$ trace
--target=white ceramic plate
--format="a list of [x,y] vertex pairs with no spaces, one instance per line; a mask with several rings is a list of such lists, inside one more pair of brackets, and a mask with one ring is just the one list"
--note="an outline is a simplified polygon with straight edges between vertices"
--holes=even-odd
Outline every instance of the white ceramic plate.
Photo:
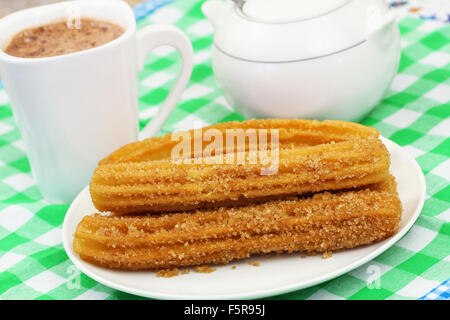
[[[146,297],[166,299],[242,299],[259,298],[288,292],[308,287],[331,279],[348,272],[369,261],[385,251],[400,239],[411,227],[420,213],[425,199],[425,181],[422,171],[414,159],[404,150],[392,141],[382,138],[391,154],[391,171],[398,183],[398,189],[403,207],[403,213],[399,231],[396,235],[384,241],[372,245],[334,253],[332,258],[324,259],[319,255],[301,259],[299,254],[275,256],[268,259],[261,257],[252,260],[260,261],[260,266],[256,267],[249,264],[249,260],[245,260],[218,267],[216,271],[208,274],[191,272],[187,274],[169,278],[157,277],[155,271],[142,271],[136,272],[116,271],[98,267],[82,260],[73,251],[73,235],[78,224],[84,216],[96,212],[91,200],[87,187],[79,194],[70,207],[66,215],[62,230],[64,247],[70,259],[84,273],[95,280],[107,286],[130,293]],[[236,269],[231,269],[232,265],[236,265]]]

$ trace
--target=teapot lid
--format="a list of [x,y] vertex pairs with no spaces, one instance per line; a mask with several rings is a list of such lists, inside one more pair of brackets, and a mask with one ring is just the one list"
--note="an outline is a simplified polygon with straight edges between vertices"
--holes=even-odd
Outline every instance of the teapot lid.
[[219,51],[233,58],[253,62],[289,62],[321,58],[349,50],[365,43],[374,30],[378,30],[378,26],[386,25],[389,9],[384,0],[246,0],[242,8],[229,2],[214,0],[209,0],[204,3],[202,9],[215,28],[214,47]]
[[339,8],[349,2],[349,0],[321,0],[317,1],[305,0],[247,0],[242,7],[242,12],[249,18],[257,21],[273,23],[281,23],[304,20],[314,18],[328,13]]

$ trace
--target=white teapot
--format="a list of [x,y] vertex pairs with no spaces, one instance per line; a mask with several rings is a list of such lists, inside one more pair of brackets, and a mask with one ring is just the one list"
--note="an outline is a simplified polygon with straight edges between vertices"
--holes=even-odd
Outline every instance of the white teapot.
[[397,70],[400,57],[400,42],[396,16],[382,0],[246,0],[241,7],[229,2],[210,0],[204,3],[202,10],[216,31],[212,51],[213,69],[219,85],[229,103],[245,116],[251,118],[269,117],[290,118],[338,119],[352,121],[360,121],[382,98],[384,93],[389,86]]

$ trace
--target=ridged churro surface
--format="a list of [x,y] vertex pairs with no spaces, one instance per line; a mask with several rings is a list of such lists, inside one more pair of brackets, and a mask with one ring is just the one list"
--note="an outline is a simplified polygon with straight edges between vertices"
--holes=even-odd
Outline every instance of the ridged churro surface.
[[220,264],[257,254],[300,251],[325,252],[373,243],[384,239],[396,233],[401,216],[401,204],[397,194],[395,180],[391,177],[381,183],[353,191],[325,192],[306,197],[252,204],[242,207],[201,210],[191,213],[176,213],[170,214],[120,217],[96,214],[84,217],[76,231],[74,241],[74,249],[82,259],[104,267],[130,270],[167,268],[208,264]]
[[[264,129],[266,130],[279,129],[279,140],[280,148],[285,148],[307,146],[312,146],[325,143],[335,142],[339,142],[351,139],[359,139],[376,138],[380,135],[376,129],[355,123],[335,120],[318,121],[314,120],[292,119],[260,119],[256,120],[248,120],[241,122],[236,121],[212,125],[201,129],[200,139],[204,138],[201,135],[211,129],[219,130],[224,137],[227,130],[247,130],[252,129],[259,130]],[[100,165],[111,163],[126,162],[139,162],[143,161],[171,159],[171,153],[178,140],[173,140],[172,134],[168,134],[164,136],[146,139],[138,142],[128,144],[119,149],[99,162]],[[191,157],[194,157],[194,141],[198,139],[193,129],[187,132],[192,149]],[[248,145],[250,141],[246,139],[244,148],[248,151]],[[206,141],[202,144],[201,151],[207,145]]]
[[[191,210],[204,207],[212,207],[232,204],[236,205],[273,197],[358,187],[383,181],[388,177],[390,160],[388,151],[379,139],[359,139],[299,148],[281,149],[276,159],[276,173],[266,175],[262,171],[269,166],[261,163],[259,158],[255,164],[249,163],[250,152],[245,153],[245,164],[238,164],[239,153],[235,153],[235,163],[225,163],[224,156],[218,156],[202,159],[202,163],[195,163],[195,161],[179,162],[164,160],[128,163],[113,163],[101,165],[95,170],[90,186],[91,197],[96,208],[101,211],[113,211],[119,213],[175,211]],[[211,164],[222,157],[224,164]]]

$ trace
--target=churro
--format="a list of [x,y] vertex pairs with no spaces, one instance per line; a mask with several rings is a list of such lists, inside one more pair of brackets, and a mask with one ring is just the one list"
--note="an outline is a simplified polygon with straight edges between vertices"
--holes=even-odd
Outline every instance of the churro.
[[[260,120],[248,120],[241,122],[236,121],[217,124],[200,129],[187,131],[192,151],[189,157],[195,157],[194,141],[197,139],[203,140],[202,133],[206,132],[211,129],[217,129],[224,137],[227,130],[268,130],[279,129],[279,140],[280,148],[286,148],[306,146],[312,146],[325,143],[338,142],[354,139],[378,138],[379,133],[376,129],[355,123],[335,120],[318,121],[314,120],[292,119],[262,119]],[[111,154],[99,162],[100,165],[123,162],[140,162],[145,161],[171,159],[173,148],[178,142],[171,133],[161,137],[155,137],[132,143],[126,145]],[[246,140],[242,146],[243,150],[248,150],[251,141]],[[207,144],[205,140],[200,149],[200,152],[204,151]],[[196,132],[201,134],[196,137]],[[233,151],[238,151],[236,147]]]
[[117,216],[108,216],[97,214],[84,217],[76,230],[74,240],[74,249],[82,259],[104,267],[129,270],[172,268],[187,266],[221,264],[255,255],[276,252],[327,252],[369,244],[385,239],[393,235],[397,231],[401,215],[401,204],[397,194],[395,180],[391,177],[383,182],[356,190],[318,193],[313,195],[249,205],[241,207],[200,210],[190,213],[177,213],[157,215]]
[[[101,165],[95,170],[90,186],[91,197],[96,208],[100,211],[110,211],[118,213],[183,211],[207,207],[216,207],[226,205],[241,205],[246,203],[306,193],[353,188],[380,182],[389,177],[389,152],[379,139],[367,139],[363,140],[352,140],[299,148],[281,149],[277,158],[276,174],[261,175],[261,170],[266,167],[258,161],[256,164],[244,164],[235,163],[214,164],[216,160],[224,156],[205,158],[199,164],[192,161],[176,163],[171,160],[164,160],[128,163],[113,163]],[[251,153],[247,152],[245,157],[251,157]],[[237,152],[235,160],[240,156]]]

